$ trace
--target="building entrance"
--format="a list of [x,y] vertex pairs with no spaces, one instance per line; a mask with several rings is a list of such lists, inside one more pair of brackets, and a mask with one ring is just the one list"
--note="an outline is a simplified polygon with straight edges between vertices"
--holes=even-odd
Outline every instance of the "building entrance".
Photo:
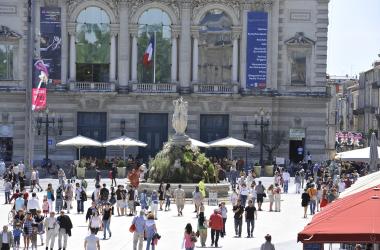
[[[77,134],[102,142],[106,140],[107,136],[107,114],[104,112],[78,112],[77,117]],[[98,159],[104,159],[106,156],[106,149],[104,148],[90,147],[92,148],[81,148],[81,157],[95,157]],[[78,156],[78,151],[77,154]]]
[[143,141],[143,142],[147,143],[147,147],[139,147],[139,156],[143,158],[146,162],[150,156],[153,157],[162,149],[164,143],[168,141],[168,114],[164,113],[140,113],[139,118],[139,140]]
[[300,139],[302,140],[290,140],[289,143],[289,158],[291,162],[296,163],[297,163],[303,160],[304,158],[305,153],[304,150],[304,138]]

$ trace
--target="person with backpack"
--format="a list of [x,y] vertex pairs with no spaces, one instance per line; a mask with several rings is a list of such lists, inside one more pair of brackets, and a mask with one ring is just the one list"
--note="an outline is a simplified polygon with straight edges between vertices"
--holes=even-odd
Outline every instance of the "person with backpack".
[[56,192],[55,203],[55,209],[56,213],[59,213],[63,208],[63,190],[61,185],[57,188]]
[[191,223],[187,223],[186,228],[185,226],[184,239],[184,244],[185,250],[194,250],[195,244],[197,241],[196,235],[192,229]]
[[105,183],[104,183],[102,188],[100,190],[100,202],[103,206],[104,205],[108,202],[109,196],[109,192],[108,188],[107,188]]

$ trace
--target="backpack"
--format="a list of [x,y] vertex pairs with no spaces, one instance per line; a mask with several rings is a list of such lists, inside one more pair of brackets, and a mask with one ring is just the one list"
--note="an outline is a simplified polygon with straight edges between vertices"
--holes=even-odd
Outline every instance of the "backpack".
[[85,191],[83,189],[80,193],[80,199],[83,201],[87,201],[87,195]]

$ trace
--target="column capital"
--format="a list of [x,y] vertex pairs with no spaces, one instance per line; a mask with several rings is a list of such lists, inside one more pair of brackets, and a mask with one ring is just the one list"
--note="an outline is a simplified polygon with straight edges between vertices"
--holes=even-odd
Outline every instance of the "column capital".
[[112,37],[116,37],[118,34],[119,33],[118,30],[111,30],[110,33],[111,38]]
[[235,39],[239,39],[241,35],[242,31],[242,30],[241,26],[232,26],[232,38]]
[[69,34],[72,35],[70,33],[77,31],[76,30],[76,23],[70,22],[67,24],[67,29]]
[[129,32],[131,37],[137,37],[138,35],[138,26],[137,24],[133,24],[129,26]]
[[192,26],[191,27],[191,36],[195,39],[199,39],[199,32],[200,26],[194,25]]
[[179,2],[181,7],[183,8],[181,9],[190,9],[192,5],[192,0],[181,0]]

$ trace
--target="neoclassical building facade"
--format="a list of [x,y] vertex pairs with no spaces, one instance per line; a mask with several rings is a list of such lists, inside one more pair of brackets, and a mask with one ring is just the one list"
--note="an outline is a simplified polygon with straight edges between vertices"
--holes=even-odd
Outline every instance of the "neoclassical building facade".
[[[284,138],[274,156],[297,161],[301,159],[298,148],[311,153],[315,159],[325,159],[330,146],[327,129],[328,121],[327,107],[329,92],[326,82],[326,70],[328,15],[328,0],[82,0],[35,0],[31,9],[34,59],[43,59],[49,51],[59,48],[59,54],[48,62],[52,79],[47,86],[47,107],[62,121],[59,127],[49,127],[49,158],[56,161],[69,161],[77,158],[77,150],[70,148],[57,148],[54,143],[80,134],[104,141],[124,134],[147,142],[149,146],[144,149],[128,149],[130,153],[146,158],[156,153],[174,132],[171,127],[172,101],[180,96],[189,102],[189,117],[187,133],[192,137],[206,142],[228,136],[244,139],[257,145],[253,150],[234,149],[233,154],[237,157],[247,157],[249,162],[258,161],[258,135],[259,127],[255,126],[255,115],[262,109],[269,115],[270,121],[264,132],[268,134],[283,134]],[[28,60],[28,10],[27,1],[0,0],[0,114],[0,133],[1,157],[10,160],[28,159],[37,162],[45,157],[45,130],[38,127],[36,120],[38,112],[29,114],[31,89],[27,73],[29,65]],[[121,150],[117,148],[82,150],[83,155],[100,157],[120,155]],[[148,62],[143,58],[149,43],[153,43],[153,54]],[[211,150],[210,155],[224,155],[226,150]],[[268,136],[267,145],[276,144],[274,136]],[[264,16],[264,26],[254,18],[259,15]],[[54,29],[46,28],[46,22],[54,23]],[[59,18],[51,19],[52,9]]]

